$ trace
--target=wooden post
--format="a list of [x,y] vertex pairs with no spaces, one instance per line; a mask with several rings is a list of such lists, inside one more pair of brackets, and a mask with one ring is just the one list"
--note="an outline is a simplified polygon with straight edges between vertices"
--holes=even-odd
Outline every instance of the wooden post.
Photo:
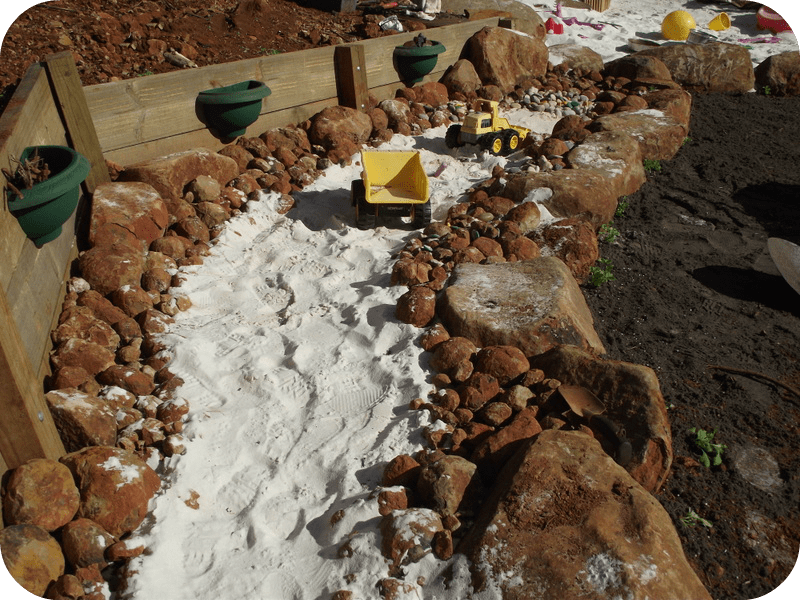
[[336,46],[334,57],[337,80],[337,86],[340,105],[365,111],[367,107],[369,90],[367,80],[365,55],[363,45],[359,44]]
[[65,51],[56,54],[48,55],[45,59],[45,64],[52,91],[63,122],[73,148],[88,159],[92,169],[84,182],[90,195],[100,183],[111,182],[98,138],[71,51]]
[[33,458],[43,458],[58,459],[66,453],[45,401],[41,383],[37,379],[16,327],[6,299],[5,291],[0,288],[0,416],[0,452],[7,468],[12,469]]
[[340,0],[340,13],[346,13],[355,12],[357,5],[357,0]]

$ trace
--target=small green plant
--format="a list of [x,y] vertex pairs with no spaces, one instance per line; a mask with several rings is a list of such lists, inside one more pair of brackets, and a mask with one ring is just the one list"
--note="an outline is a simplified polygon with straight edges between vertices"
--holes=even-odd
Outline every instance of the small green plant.
[[717,466],[722,463],[722,453],[728,446],[712,442],[718,430],[708,431],[692,427],[688,432],[695,436],[693,442],[701,452],[700,463],[706,467]]
[[662,167],[659,159],[645,159],[643,163],[644,168],[646,172],[651,173],[656,172],[660,172],[662,169]]
[[589,282],[596,287],[598,287],[604,283],[615,280],[615,277],[612,272],[613,265],[610,259],[599,259],[598,263],[603,266],[592,266],[589,270]]
[[627,200],[627,195],[618,202],[618,205],[615,211],[615,217],[622,217],[629,205],[629,203]]
[[766,85],[763,87],[763,91],[764,95],[771,95],[771,91],[772,92],[770,85]]
[[685,137],[682,143],[682,146],[684,146],[692,141],[692,138],[688,136],[686,137]]
[[689,509],[687,515],[680,518],[681,522],[685,525],[691,527],[699,524],[705,527],[709,528],[713,527],[712,522],[699,516],[693,509]]
[[137,77],[142,77],[155,74],[154,73],[154,72],[148,69],[141,73],[137,74]]
[[600,225],[598,238],[599,238],[601,242],[610,243],[614,243],[619,236],[620,233],[611,223]]

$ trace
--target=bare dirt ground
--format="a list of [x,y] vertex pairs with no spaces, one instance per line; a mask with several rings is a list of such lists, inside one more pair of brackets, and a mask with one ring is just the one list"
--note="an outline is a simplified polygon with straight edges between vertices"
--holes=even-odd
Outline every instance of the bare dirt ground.
[[[716,94],[694,96],[690,138],[674,159],[661,162],[638,192],[624,199],[628,206],[612,225],[620,234],[613,243],[601,243],[601,256],[611,261],[614,279],[598,287],[586,286],[585,294],[595,316],[595,326],[611,357],[648,366],[656,370],[669,409],[675,456],[673,469],[658,499],[672,516],[688,557],[715,599],[752,599],[772,591],[788,576],[798,557],[800,542],[800,398],[800,382],[800,297],[779,274],[767,251],[767,238],[776,237],[800,244],[800,173],[796,167],[800,98]],[[701,456],[691,429],[717,430],[713,443],[723,444],[721,465],[706,468],[698,463]],[[691,510],[711,524],[710,528],[697,519],[685,519]]]
[[[453,22],[459,18],[444,14],[433,21],[425,21],[401,14],[402,6],[392,9],[359,10],[353,13],[334,12],[330,6],[340,7],[339,1],[311,0],[168,0],[158,2],[144,0],[59,0],[38,5],[23,13],[9,29],[0,52],[0,110],[29,66],[52,53],[69,51],[73,53],[83,85],[88,85],[181,69],[167,61],[163,52],[178,52],[199,66],[223,63],[277,53],[288,52],[394,34],[392,30],[382,30],[378,23],[395,12],[407,31]],[[400,0],[399,5],[410,4],[410,0]]]
[[[672,161],[662,161],[639,191],[625,199],[628,208],[614,220],[617,240],[601,244],[602,256],[612,262],[615,280],[584,290],[610,357],[649,366],[656,370],[670,410],[676,459],[672,473],[658,498],[673,517],[688,556],[715,599],[745,599],[759,597],[781,584],[795,563],[800,539],[800,396],[786,388],[800,389],[800,298],[776,271],[766,250],[767,237],[779,237],[800,244],[800,173],[797,169],[800,99],[752,95],[696,95],[689,141]],[[391,34],[378,28],[379,15],[333,13],[322,0],[250,0],[240,4],[235,0],[191,0],[154,2],[147,0],[61,0],[33,7],[10,28],[0,55],[0,111],[29,66],[51,52],[72,51],[84,85],[180,69],[165,60],[164,50],[177,51],[201,66]],[[717,432],[713,442],[723,444],[720,466],[702,467],[691,427]],[[407,29],[425,27],[425,23],[404,18]]]

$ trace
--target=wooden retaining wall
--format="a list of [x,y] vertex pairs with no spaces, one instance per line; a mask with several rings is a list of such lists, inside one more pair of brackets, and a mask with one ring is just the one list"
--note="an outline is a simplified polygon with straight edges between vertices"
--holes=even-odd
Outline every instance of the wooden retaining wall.
[[[195,102],[199,91],[252,79],[266,82],[272,94],[263,100],[261,116],[248,130],[247,135],[257,135],[269,129],[302,122],[328,106],[339,104],[358,108],[359,90],[368,91],[380,100],[392,97],[396,89],[404,86],[392,65],[393,48],[412,39],[419,32],[409,32],[351,44],[262,57],[235,62],[136,78],[112,83],[87,86],[84,91],[105,158],[124,166],[173,152],[202,147],[217,150],[224,145],[207,130],[195,114]],[[458,60],[466,40],[485,26],[498,25],[499,19],[491,18],[427,30],[427,37],[443,43],[447,50],[439,56],[435,69],[423,81],[438,81],[448,67]]]
[[[59,238],[37,249],[23,233],[4,200],[0,214],[0,474],[35,457],[59,458],[65,451],[44,400],[44,379],[49,375],[50,333],[56,325],[73,261],[77,256],[77,233],[88,219],[89,199],[98,184],[109,180],[105,159],[127,166],[156,157],[193,148],[221,149],[225,145],[208,131],[194,112],[198,92],[251,79],[264,81],[271,90],[257,121],[248,128],[248,135],[257,135],[269,129],[302,122],[328,106],[339,104],[362,109],[370,93],[380,100],[392,97],[397,89],[404,86],[393,66],[392,49],[414,38],[417,31],[350,44],[270,56],[83,87],[70,52],[61,52],[30,68],[0,118],[0,166],[14,171],[11,157],[19,157],[26,146],[50,144],[67,145],[86,155],[93,167],[83,186],[86,193]],[[437,81],[460,56],[466,39],[484,27],[511,24],[492,18],[426,30],[426,36],[445,45],[446,51],[439,55],[435,69],[423,81]]]

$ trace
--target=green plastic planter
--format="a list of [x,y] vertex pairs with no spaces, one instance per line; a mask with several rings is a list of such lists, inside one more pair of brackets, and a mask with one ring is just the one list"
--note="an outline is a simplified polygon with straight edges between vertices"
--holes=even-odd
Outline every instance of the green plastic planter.
[[263,82],[255,80],[249,80],[226,86],[202,91],[198,94],[197,101],[201,114],[201,120],[217,135],[224,139],[232,139],[244,134],[247,127],[256,121],[261,111],[262,99],[271,94],[271,90]]
[[418,46],[399,46],[395,47],[393,55],[395,68],[404,82],[411,84],[419,82],[434,69],[438,60],[438,55],[445,51],[446,47],[442,44],[434,41],[432,45]]
[[52,172],[46,181],[35,184],[31,189],[21,190],[22,197],[11,191],[8,196],[8,207],[12,215],[16,217],[25,234],[40,248],[46,243],[56,239],[62,233],[62,225],[68,220],[75,210],[80,196],[80,185],[88,175],[90,170],[90,163],[85,157],[69,147],[50,145],[27,147],[22,153],[19,161],[23,162],[36,151]]

